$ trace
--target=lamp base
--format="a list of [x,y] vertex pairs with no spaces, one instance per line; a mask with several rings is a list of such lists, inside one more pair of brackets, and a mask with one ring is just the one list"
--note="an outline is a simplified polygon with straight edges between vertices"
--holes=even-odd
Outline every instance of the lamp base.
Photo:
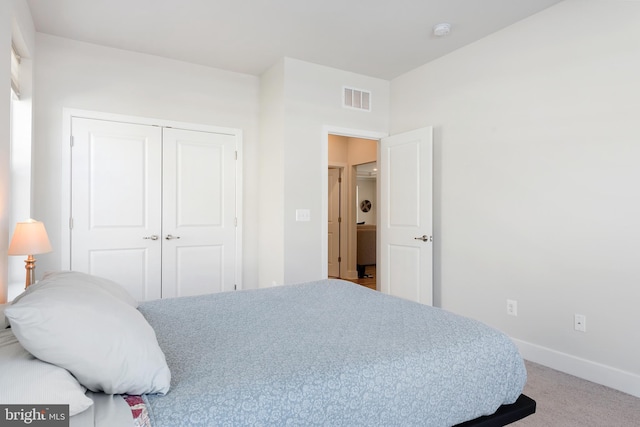
[[26,278],[25,285],[25,289],[26,289],[31,285],[35,283],[35,267],[36,259],[32,256],[34,255],[28,255],[27,259],[25,260]]

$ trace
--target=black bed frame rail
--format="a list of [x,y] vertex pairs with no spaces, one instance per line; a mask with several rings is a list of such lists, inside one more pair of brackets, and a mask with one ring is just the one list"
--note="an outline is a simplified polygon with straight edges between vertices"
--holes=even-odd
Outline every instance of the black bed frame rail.
[[513,404],[505,405],[500,406],[496,412],[492,415],[484,416],[459,424],[453,427],[502,427],[512,423],[535,413],[536,407],[536,402],[528,396],[521,394]]

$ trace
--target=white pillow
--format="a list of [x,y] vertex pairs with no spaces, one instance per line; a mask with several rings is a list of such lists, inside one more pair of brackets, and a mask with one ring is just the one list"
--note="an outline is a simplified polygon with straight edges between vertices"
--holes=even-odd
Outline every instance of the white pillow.
[[66,369],[74,375],[82,385],[93,391],[103,391],[108,394],[125,394],[166,393],[170,385],[170,373],[164,355],[157,342],[155,333],[139,311],[104,291],[93,286],[67,286],[63,283],[52,282],[40,287],[35,291],[26,293],[4,311],[9,320],[14,333],[24,348],[38,358]]
[[23,298],[24,296],[37,291],[43,287],[53,284],[73,288],[82,288],[91,287],[106,292],[125,303],[135,308],[138,308],[138,302],[119,284],[108,279],[80,272],[72,271],[51,271],[44,274],[42,280],[33,285],[29,286],[25,291],[13,300],[14,303]]
[[85,390],[69,372],[62,368],[36,359],[22,347],[10,329],[2,329],[0,333],[0,366],[2,370],[0,377],[0,403],[5,404],[69,404],[70,416],[82,412],[93,404],[92,400],[85,395]]

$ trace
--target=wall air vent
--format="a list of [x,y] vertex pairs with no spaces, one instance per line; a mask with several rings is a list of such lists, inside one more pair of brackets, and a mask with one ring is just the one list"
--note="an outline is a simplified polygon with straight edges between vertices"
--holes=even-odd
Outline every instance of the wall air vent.
[[353,88],[347,87],[343,87],[343,107],[348,108],[355,109],[365,111],[371,111],[371,92]]

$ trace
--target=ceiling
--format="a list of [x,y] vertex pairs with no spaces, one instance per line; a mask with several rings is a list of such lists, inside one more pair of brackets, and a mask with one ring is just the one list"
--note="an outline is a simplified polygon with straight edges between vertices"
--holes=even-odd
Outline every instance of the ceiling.
[[[38,32],[123,49],[254,75],[259,75],[284,56],[389,80],[430,61],[499,30],[561,1],[556,0],[240,0],[27,0]],[[451,34],[439,39],[432,34],[432,26],[442,22],[451,23]]]

